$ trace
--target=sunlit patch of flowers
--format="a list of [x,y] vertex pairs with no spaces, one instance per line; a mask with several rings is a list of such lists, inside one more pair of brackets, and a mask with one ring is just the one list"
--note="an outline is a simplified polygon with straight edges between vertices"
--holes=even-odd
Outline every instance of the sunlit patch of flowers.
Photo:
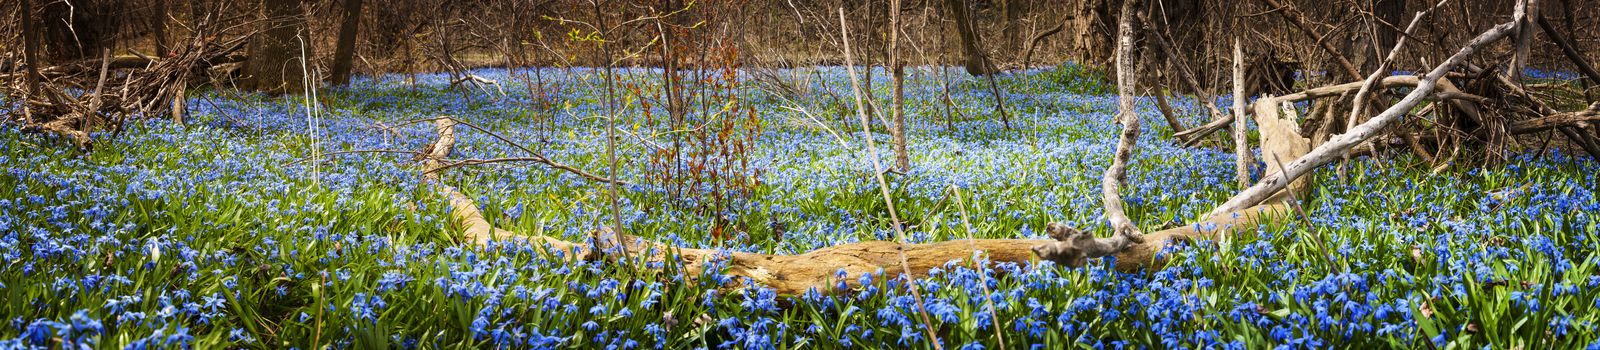
[[[655,348],[930,347],[929,326],[945,348],[1059,348],[1458,347],[1545,348],[1593,345],[1599,308],[1597,162],[1560,153],[1522,154],[1503,166],[1432,173],[1407,158],[1354,161],[1343,180],[1324,173],[1304,221],[1285,218],[1218,242],[1200,242],[1166,251],[1167,269],[1135,273],[1114,272],[1105,261],[1075,270],[1048,265],[955,261],[914,282],[923,292],[921,306],[893,271],[837,277],[862,287],[787,296],[717,273],[685,276],[672,264],[641,265],[577,261],[522,241],[463,246],[439,191],[421,181],[410,153],[338,153],[352,150],[420,150],[436,137],[429,125],[402,122],[448,114],[485,127],[570,165],[605,174],[603,90],[594,69],[547,69],[551,108],[542,109],[516,71],[486,70],[475,73],[507,83],[508,96],[449,88],[446,75],[421,75],[414,88],[401,77],[381,77],[327,91],[320,121],[307,120],[301,100],[207,92],[191,97],[192,123],[144,122],[119,135],[96,135],[103,146],[81,157],[59,141],[0,126],[0,328],[0,348],[344,347],[349,348]],[[912,241],[1039,236],[1046,221],[1103,231],[1097,184],[1115,142],[1114,95],[1070,66],[1001,77],[1014,129],[1006,129],[993,113],[992,95],[982,81],[963,78],[951,85],[954,105],[947,111],[934,69],[911,69],[907,92],[913,169],[889,178]],[[761,174],[759,190],[731,205],[727,237],[707,234],[717,223],[647,181],[624,186],[620,212],[628,232],[688,246],[787,254],[843,243],[893,238],[848,102],[825,96],[850,96],[842,68],[823,68],[810,88],[817,98],[795,102],[752,93],[765,129],[749,151]],[[610,219],[607,188],[567,173],[527,163],[453,169],[444,178],[474,198],[497,227],[579,240]],[[1148,102],[1139,113],[1148,119],[1125,194],[1131,213],[1148,230],[1191,221],[1232,192],[1230,152],[1177,146]],[[642,106],[624,104],[618,159],[637,159],[675,131],[629,119]],[[482,132],[462,129],[455,159],[526,155]],[[652,88],[654,72],[621,70],[624,81]],[[1193,101],[1175,100],[1190,126],[1205,121]],[[619,179],[642,179],[642,163],[620,164]],[[959,190],[974,230],[966,231],[952,193]],[[873,83],[886,105],[888,80]],[[889,136],[874,125],[880,146]]]

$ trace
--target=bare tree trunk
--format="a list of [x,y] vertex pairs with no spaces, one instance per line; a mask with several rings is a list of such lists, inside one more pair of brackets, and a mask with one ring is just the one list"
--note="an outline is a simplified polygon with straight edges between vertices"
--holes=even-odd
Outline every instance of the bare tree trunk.
[[[947,64],[946,53],[948,50],[948,37],[942,25],[940,25],[939,55],[939,61],[938,68],[940,72],[939,78],[941,85],[941,100],[943,107],[943,114],[946,127],[946,131],[954,131],[953,118],[953,103],[950,92],[949,67]],[[943,11],[941,11],[939,18],[943,18]]]
[[1111,0],[1077,0],[1073,6],[1069,8],[1070,14],[1067,19],[1067,30],[1070,48],[1082,62],[1102,62],[1108,59],[1107,54],[1114,51],[1114,37],[1109,41],[1104,29],[1107,22],[1115,20],[1111,15],[1113,8]]
[[904,68],[900,60],[898,48],[898,35],[901,23],[900,8],[901,0],[891,0],[889,10],[890,22],[888,40],[888,64],[893,76],[893,97],[891,109],[892,130],[896,167],[903,172],[908,172],[910,168],[907,144],[906,124],[903,111],[904,95]]
[[984,54],[980,46],[980,36],[977,31],[970,15],[967,2],[960,0],[945,0],[944,4],[949,9],[956,26],[958,37],[964,53],[964,67],[969,74],[979,76],[991,74],[996,71],[994,67],[988,64],[984,58]]
[[[884,120],[880,111],[878,110],[872,87],[873,57],[874,48],[872,30],[863,31],[862,60],[864,71],[863,87],[868,96],[866,106],[868,114],[881,123],[885,124],[885,128],[889,127],[888,122]],[[877,13],[875,10],[875,1],[867,1],[865,7],[867,14],[865,27],[871,28],[875,23]]]
[[266,0],[263,5],[266,19],[263,23],[264,29],[251,37],[249,57],[244,64],[245,77],[241,88],[277,94],[304,92],[305,78],[300,55],[302,48],[308,58],[312,49],[306,41],[309,37],[304,13],[298,0]]
[[[599,35],[603,40],[599,41],[599,46],[596,50],[593,57],[596,68],[603,67],[605,77],[606,103],[606,136],[607,142],[606,155],[609,165],[608,177],[612,179],[618,179],[618,166],[616,152],[616,140],[615,133],[618,117],[615,92],[615,80],[611,62],[614,56],[608,43],[610,33],[602,31]],[[610,210],[612,218],[613,231],[620,235],[627,232],[623,226],[620,209],[620,192],[616,181],[609,181],[608,185]],[[601,10],[599,2],[595,2],[592,7],[597,27],[606,29],[605,18]],[[629,256],[629,250],[624,246],[620,252],[624,256]]]
[[1522,70],[1527,66],[1529,50],[1533,27],[1530,15],[1537,12],[1537,0],[1517,0],[1514,10],[1513,21],[1515,27],[1512,34],[1513,40],[1513,51],[1512,62],[1507,69],[1507,74],[1515,82],[1520,82],[1522,78]]
[[342,6],[343,17],[337,41],[330,75],[332,84],[337,85],[347,85],[350,81],[356,41],[359,32],[360,16],[362,9],[362,0],[344,0]]
[[1374,15],[1384,22],[1377,26],[1377,49],[1372,52],[1373,58],[1379,59],[1383,57],[1375,57],[1379,53],[1389,51],[1398,44],[1401,37],[1398,25],[1404,18],[1406,10],[1406,0],[1378,0],[1374,6]]
[[1017,0],[1001,0],[1000,5],[1003,21],[1001,28],[1003,35],[1004,46],[1007,51],[1013,54],[1022,51],[1020,40],[1020,31],[1021,27],[1019,24],[1023,1]]
[[1119,110],[1117,118],[1122,127],[1112,164],[1107,169],[1102,179],[1102,200],[1106,216],[1115,234],[1111,239],[1117,250],[1130,244],[1142,242],[1142,234],[1135,224],[1125,215],[1120,190],[1126,178],[1127,164],[1137,141],[1140,130],[1140,121],[1135,110],[1134,92],[1137,76],[1134,70],[1135,65],[1133,13],[1137,0],[1124,0],[1119,18],[1117,47],[1116,52],[1116,71],[1119,94]]
[[49,61],[59,63],[95,59],[106,49],[113,47],[118,31],[129,16],[124,15],[130,6],[129,1],[95,0],[77,0],[73,1],[39,1],[40,9],[32,13],[37,16],[35,24],[37,32],[48,46],[38,47]]
[[27,68],[25,83],[26,89],[22,104],[24,115],[24,122],[29,124],[33,122],[31,107],[25,100],[38,92],[38,85],[40,78],[38,68],[39,62],[37,57],[38,45],[38,34],[33,21],[33,7],[30,0],[21,0],[20,19],[22,26],[22,34],[24,38],[24,64]]
[[[1271,7],[1280,10],[1276,10],[1285,20],[1302,32],[1316,38],[1321,38],[1322,34],[1311,27],[1305,14],[1291,4],[1286,6],[1278,0],[1261,0]],[[1319,47],[1335,60],[1342,72],[1351,79],[1358,79],[1362,77],[1355,65],[1349,61],[1341,51],[1334,48],[1329,40],[1315,40]]]
[[156,47],[156,52],[159,57],[165,57],[170,54],[170,48],[168,42],[169,39],[167,35],[168,0],[156,0],[154,4],[154,13],[155,17],[152,32]]
[[1233,72],[1232,76],[1233,82],[1233,137],[1235,145],[1236,165],[1236,181],[1240,189],[1249,187],[1251,183],[1250,168],[1254,164],[1247,137],[1247,124],[1244,117],[1246,105],[1243,49],[1240,40],[1236,37],[1233,43]]

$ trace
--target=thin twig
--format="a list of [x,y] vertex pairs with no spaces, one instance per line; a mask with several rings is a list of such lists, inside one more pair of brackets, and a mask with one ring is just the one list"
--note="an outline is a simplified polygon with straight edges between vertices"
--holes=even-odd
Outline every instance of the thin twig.
[[[973,252],[974,259],[977,258],[979,250],[976,239],[973,234],[973,230],[970,224],[967,210],[959,188],[952,183],[949,188],[954,197],[960,213],[963,225],[966,229],[967,239],[970,244],[970,248]],[[995,326],[995,336],[1000,350],[1007,350],[1000,326],[1000,320],[992,299],[990,298],[991,292],[986,281],[979,281],[980,289],[984,295],[985,306],[991,317]],[[982,272],[983,266],[974,266],[978,269],[980,279],[984,278]]]
[[[544,156],[542,152],[536,151],[526,147],[499,134],[451,116],[440,116],[442,117],[426,118],[403,121],[380,129],[387,130],[392,130],[396,128],[412,124],[447,119],[456,123],[487,134],[496,139],[512,146],[531,155],[526,157],[501,158],[510,160],[502,160],[496,162],[519,161],[530,161],[544,164],[553,168],[566,171],[587,179],[604,183],[615,183],[619,185],[627,185],[627,182],[595,175],[569,165],[564,164]],[[442,167],[446,168],[469,164],[453,164]]]
[[883,170],[881,166],[873,137],[868,125],[870,122],[864,107],[862,92],[859,86],[850,50],[848,28],[843,8],[839,8],[839,15],[847,71],[850,78],[857,112],[868,147],[870,162],[874,169],[873,173],[889,213],[892,227],[896,234],[897,252],[907,285],[917,303],[917,308],[930,342],[936,350],[942,350],[937,334],[932,327],[931,322],[926,310],[925,304],[915,280],[904,252],[906,242],[906,238],[902,228],[885,179],[882,174]]

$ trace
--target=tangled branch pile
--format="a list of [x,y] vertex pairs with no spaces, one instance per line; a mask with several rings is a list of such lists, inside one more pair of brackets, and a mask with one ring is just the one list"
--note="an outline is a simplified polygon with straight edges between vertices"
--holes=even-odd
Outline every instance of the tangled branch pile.
[[[30,21],[21,21],[24,25],[25,54],[0,65],[0,93],[10,105],[0,119],[21,126],[25,131],[55,134],[66,138],[81,150],[91,150],[93,145],[90,133],[104,131],[119,133],[126,121],[139,119],[169,117],[181,122],[185,108],[184,93],[190,87],[207,83],[215,67],[225,71],[243,60],[248,34],[221,40],[220,35],[193,34],[188,40],[166,50],[165,56],[153,57],[133,51],[132,55],[113,56],[110,49],[102,49],[98,59],[82,59],[45,67],[35,53],[39,45],[34,40]],[[208,22],[201,22],[197,28],[210,27]]]

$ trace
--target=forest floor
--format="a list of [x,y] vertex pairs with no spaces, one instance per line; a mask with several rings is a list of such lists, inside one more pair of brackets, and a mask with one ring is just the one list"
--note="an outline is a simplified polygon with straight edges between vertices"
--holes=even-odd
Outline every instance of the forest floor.
[[[791,296],[758,287],[735,289],[723,275],[685,276],[657,266],[564,260],[525,243],[465,244],[438,188],[421,179],[416,156],[436,138],[432,124],[405,122],[448,115],[503,135],[527,151],[478,130],[460,128],[452,160],[526,157],[529,150],[589,173],[609,176],[605,83],[593,69],[543,69],[544,89],[524,84],[531,71],[475,70],[505,88],[451,87],[447,75],[386,76],[320,92],[310,113],[305,98],[207,92],[191,94],[189,124],[146,121],[118,135],[99,134],[94,152],[81,155],[61,141],[0,126],[0,320],[0,347],[348,347],[675,348],[930,347],[928,327],[946,348],[1115,347],[1197,348],[1290,346],[1567,348],[1590,345],[1600,336],[1599,162],[1554,151],[1518,154],[1505,165],[1434,167],[1408,155],[1352,158],[1342,179],[1331,168],[1316,173],[1315,196],[1302,202],[1308,218],[1269,221],[1249,235],[1173,248],[1165,269],[1123,274],[1102,260],[1071,270],[1048,263],[952,264],[918,283],[922,308],[894,272],[859,278],[861,289]],[[620,218],[627,233],[693,247],[786,255],[849,242],[896,239],[850,101],[849,81],[841,68],[796,71],[796,98],[708,84],[676,125],[660,101],[659,71],[619,70],[615,127]],[[887,173],[895,207],[913,243],[978,238],[1041,238],[1046,222],[1060,222],[1106,235],[1098,184],[1116,141],[1115,94],[1069,65],[999,77],[1013,130],[1002,126],[987,82],[960,76],[949,87],[951,111],[933,70],[912,69],[907,80],[910,171]],[[508,162],[450,168],[441,180],[472,197],[494,227],[579,241],[613,220],[609,186],[536,163]],[[1232,152],[1215,147],[1181,148],[1149,99],[1140,98],[1143,133],[1124,192],[1129,214],[1146,231],[1195,220],[1235,191]],[[1208,119],[1193,100],[1174,102],[1188,126]],[[890,82],[880,70],[872,83],[879,108],[887,115]],[[883,165],[893,164],[889,135],[873,120]]]

